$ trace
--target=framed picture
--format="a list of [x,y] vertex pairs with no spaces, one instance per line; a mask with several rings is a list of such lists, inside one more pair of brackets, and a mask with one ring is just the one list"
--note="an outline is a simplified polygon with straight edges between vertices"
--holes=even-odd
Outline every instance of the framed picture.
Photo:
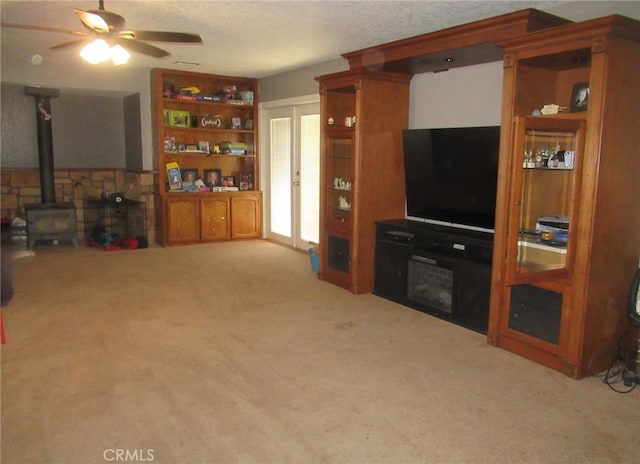
[[238,184],[239,190],[253,190],[253,174],[251,173],[241,173],[239,176]]
[[190,114],[188,111],[176,110],[170,110],[170,125],[176,127],[190,127]]
[[225,187],[236,187],[236,180],[235,176],[222,176],[222,186]]
[[232,125],[232,129],[241,129],[241,118],[239,117],[232,117],[231,119]]
[[578,112],[587,110],[589,98],[589,82],[582,82],[574,84],[572,92],[570,110],[572,112]]
[[182,182],[183,186],[189,186],[194,185],[195,182],[198,177],[198,169],[196,168],[185,168],[181,170],[182,176]]
[[222,177],[220,169],[204,169],[204,182],[206,186],[211,187],[218,187],[222,185]]
[[253,119],[247,119],[245,122],[244,129],[249,130],[253,130],[254,126],[254,122]]
[[199,141],[198,144],[198,150],[207,154],[211,153],[210,152],[210,146],[208,141]]

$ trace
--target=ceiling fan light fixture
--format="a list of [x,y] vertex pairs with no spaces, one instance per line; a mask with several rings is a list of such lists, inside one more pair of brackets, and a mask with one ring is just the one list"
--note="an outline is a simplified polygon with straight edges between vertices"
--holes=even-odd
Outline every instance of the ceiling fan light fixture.
[[131,56],[129,52],[121,46],[117,44],[111,47],[108,44],[104,39],[96,39],[88,44],[81,50],[80,55],[84,60],[92,64],[99,64],[111,60],[114,65],[122,65],[126,64]]
[[127,64],[133,51],[154,58],[164,58],[170,55],[168,51],[146,42],[163,42],[185,44],[189,43],[202,44],[202,39],[198,34],[168,31],[146,30],[140,30],[124,31],[125,18],[117,13],[106,11],[104,7],[104,0],[99,0],[99,8],[95,10],[85,10],[77,9],[73,10],[86,30],[82,31],[66,29],[55,27],[8,23],[2,22],[2,28],[6,27],[47,32],[56,32],[76,35],[81,37],[49,47],[54,50],[68,49],[78,46],[84,46],[80,53],[81,58],[91,64],[100,64],[110,60],[115,66]]
[[110,49],[110,53],[111,59],[114,65],[122,65],[126,64],[131,56],[129,52],[120,45],[117,44]]
[[110,58],[110,50],[108,45],[106,41],[102,39],[96,39],[85,46],[80,52],[80,56],[86,61],[92,64],[98,64],[104,62]]

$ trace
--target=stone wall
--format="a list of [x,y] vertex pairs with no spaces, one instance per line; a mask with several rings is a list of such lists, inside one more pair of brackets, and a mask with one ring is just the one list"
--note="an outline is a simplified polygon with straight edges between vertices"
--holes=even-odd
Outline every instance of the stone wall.
[[[154,188],[153,173],[149,172],[133,172],[120,169],[55,169],[54,177],[56,202],[73,202],[76,208],[77,228],[77,236],[80,241],[85,239],[84,209],[84,198],[100,198],[103,191],[114,193],[121,193],[128,199],[141,201],[146,204],[147,228],[147,238],[149,243],[155,243],[155,208],[153,192]],[[4,168],[0,170],[1,194],[1,218],[13,220],[17,217],[25,219],[24,210],[24,204],[41,203],[40,176],[38,168]]]

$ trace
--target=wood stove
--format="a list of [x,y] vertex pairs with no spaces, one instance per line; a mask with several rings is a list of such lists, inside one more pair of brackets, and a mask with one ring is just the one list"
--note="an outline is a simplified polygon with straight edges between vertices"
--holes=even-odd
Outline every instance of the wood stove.
[[41,203],[24,205],[27,225],[27,245],[30,249],[38,240],[57,241],[71,241],[77,248],[77,230],[75,208],[74,203],[56,203],[55,193],[53,157],[52,121],[50,105],[50,99],[59,95],[59,90],[27,86],[24,93],[33,96],[35,101],[37,125],[41,197]]
[[55,241],[71,241],[77,248],[77,232],[75,207],[73,203],[42,203],[40,204],[31,204],[25,205],[27,228],[27,247],[30,248],[39,240]]

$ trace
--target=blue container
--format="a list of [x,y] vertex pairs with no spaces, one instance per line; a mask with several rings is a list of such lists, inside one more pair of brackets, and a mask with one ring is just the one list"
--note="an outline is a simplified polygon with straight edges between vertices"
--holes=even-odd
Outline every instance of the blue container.
[[310,259],[312,272],[317,273],[319,269],[319,257],[314,250],[314,248],[309,248],[308,251]]

